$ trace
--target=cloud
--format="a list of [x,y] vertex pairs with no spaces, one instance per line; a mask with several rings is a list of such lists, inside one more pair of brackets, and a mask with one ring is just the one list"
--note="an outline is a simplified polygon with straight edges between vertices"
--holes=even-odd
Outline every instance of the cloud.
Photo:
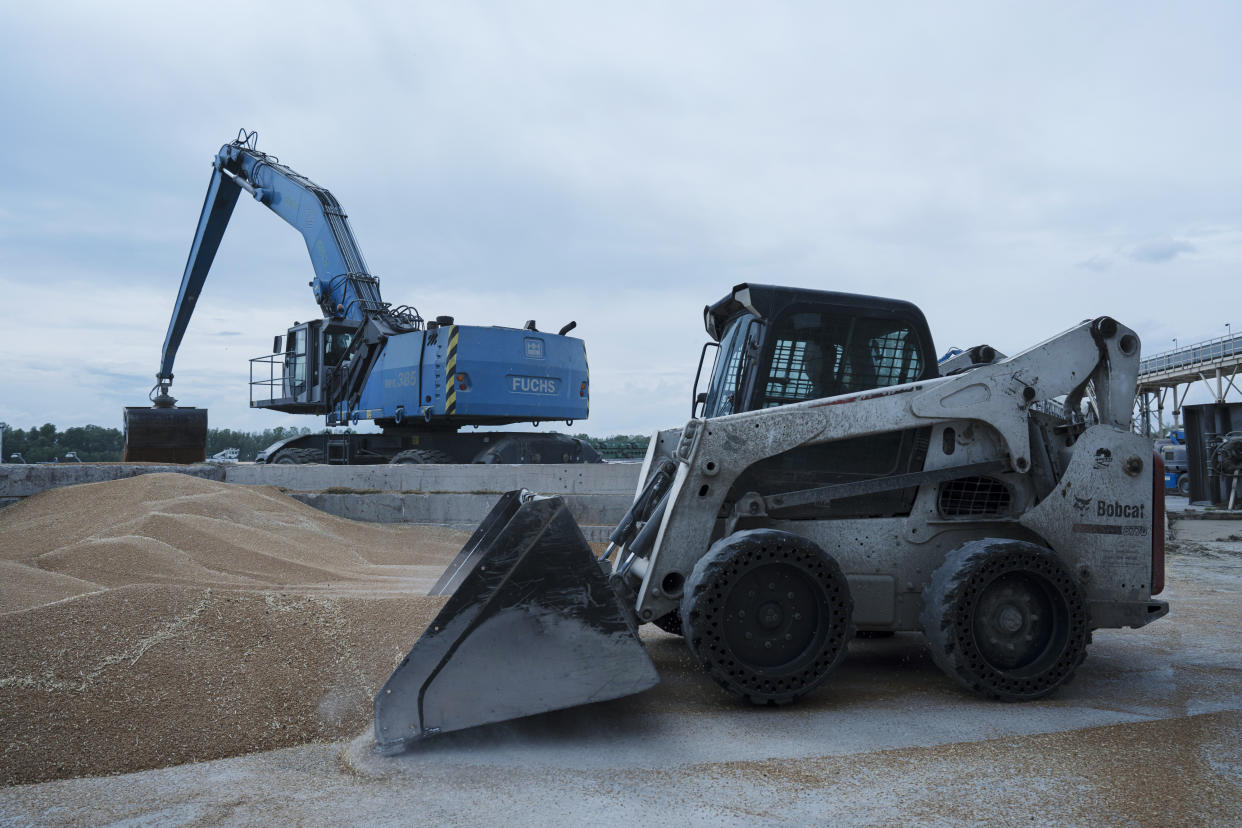
[[1147,263],[1158,264],[1170,261],[1184,253],[1194,252],[1197,248],[1187,241],[1170,239],[1162,239],[1141,243],[1130,248],[1126,253],[1127,257],[1133,261]]
[[[591,357],[592,417],[575,431],[643,431],[684,421],[703,333],[700,310],[742,280],[899,297],[923,306],[938,342],[990,342],[1011,354],[1084,317],[1105,314],[1185,338],[1201,327],[1198,306],[1157,304],[1171,269],[1144,266],[1177,260],[1181,279],[1229,285],[1242,265],[1242,178],[1233,137],[1242,132],[1236,3],[1218,2],[1120,17],[1110,8],[1066,5],[1060,13],[985,3],[966,13],[914,6],[897,16],[879,6],[695,4],[365,4],[221,1],[210,6],[134,2],[127,17],[102,4],[17,4],[6,10],[7,49],[0,51],[0,104],[17,128],[0,135],[0,281],[8,352],[0,365],[0,418],[22,423],[115,424],[121,407],[147,398],[216,149],[243,125],[261,131],[260,145],[338,196],[386,300],[457,317],[461,324],[517,326],[532,317],[548,330],[576,318]],[[306,284],[312,272],[302,237],[248,197],[239,202],[177,359],[175,395],[212,409],[212,425],[252,428],[318,422],[248,408],[248,357],[270,351],[272,336],[319,313]],[[347,119],[324,101],[349,101]]]
[[1097,272],[1102,272],[1108,270],[1111,266],[1111,258],[1100,254],[1096,254],[1078,263],[1078,266]]

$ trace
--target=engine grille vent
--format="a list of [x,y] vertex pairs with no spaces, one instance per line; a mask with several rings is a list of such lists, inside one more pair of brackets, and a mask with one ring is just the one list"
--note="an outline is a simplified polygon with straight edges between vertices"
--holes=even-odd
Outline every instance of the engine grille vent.
[[1011,503],[1011,495],[1009,490],[1002,482],[990,477],[973,476],[960,478],[942,483],[939,488],[939,512],[946,517],[957,517],[1004,514],[1010,511]]

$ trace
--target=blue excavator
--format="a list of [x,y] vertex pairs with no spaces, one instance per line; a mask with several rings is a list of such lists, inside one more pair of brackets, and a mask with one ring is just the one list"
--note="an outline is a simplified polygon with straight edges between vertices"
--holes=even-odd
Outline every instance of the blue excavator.
[[568,336],[574,321],[553,333],[538,330],[534,319],[519,328],[457,324],[452,315],[426,320],[411,305],[394,306],[382,299],[379,279],[370,273],[338,200],[328,191],[256,148],[257,133],[243,131],[219,150],[167,332],[150,407],[126,407],[124,461],[191,463],[205,459],[207,409],[178,406],[170,393],[174,360],[239,195],[244,190],[300,232],[305,240],[314,271],[310,284],[322,318],[295,324],[274,340],[272,353],[250,360],[251,407],[323,416],[328,427],[355,426],[365,420],[380,426],[378,434],[339,428],[292,438],[269,447],[264,458],[268,463],[550,463],[599,462],[599,455],[585,442],[559,433],[459,430],[463,427],[584,420],[589,411],[589,378],[584,342]]

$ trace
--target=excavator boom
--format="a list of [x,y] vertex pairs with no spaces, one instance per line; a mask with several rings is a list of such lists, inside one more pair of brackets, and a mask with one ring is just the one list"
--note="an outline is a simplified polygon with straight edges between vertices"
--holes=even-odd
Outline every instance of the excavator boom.
[[382,335],[414,329],[422,322],[410,308],[392,308],[381,299],[378,280],[369,273],[342,207],[331,193],[256,148],[257,133],[242,130],[236,139],[222,147],[213,161],[213,170],[162,349],[157,382],[150,395],[152,407],[127,407],[124,412],[125,434],[123,460],[192,463],[205,459],[207,410],[178,406],[170,394],[174,361],[239,196],[243,189],[303,234],[316,274],[311,286],[325,318],[361,324],[371,320]]

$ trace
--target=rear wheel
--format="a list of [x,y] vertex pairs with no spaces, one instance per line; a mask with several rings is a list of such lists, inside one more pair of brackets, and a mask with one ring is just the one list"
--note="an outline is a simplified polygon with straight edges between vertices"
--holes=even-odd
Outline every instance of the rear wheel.
[[1184,474],[1179,476],[1177,487],[1177,491],[1180,496],[1188,497],[1190,493],[1190,483],[1188,474]]
[[270,462],[274,464],[290,465],[319,463],[323,462],[324,456],[322,450],[311,448],[287,448],[279,450]]
[[1084,657],[1091,638],[1088,608],[1083,589],[1065,565],[1048,549],[1022,541],[987,539],[968,542],[945,558],[924,591],[923,627],[935,661],[949,676],[983,696],[1009,701],[1033,700],[1048,695],[1070,679]]
[[410,449],[398,453],[389,460],[389,464],[450,464],[454,462],[448,455],[440,451],[421,449]]
[[713,679],[726,689],[757,704],[785,704],[813,690],[839,664],[854,633],[852,620],[853,604],[845,577],[837,563],[813,542],[793,534],[767,529],[742,531],[718,541],[696,565],[688,581],[680,612],[685,637],[692,651]]

